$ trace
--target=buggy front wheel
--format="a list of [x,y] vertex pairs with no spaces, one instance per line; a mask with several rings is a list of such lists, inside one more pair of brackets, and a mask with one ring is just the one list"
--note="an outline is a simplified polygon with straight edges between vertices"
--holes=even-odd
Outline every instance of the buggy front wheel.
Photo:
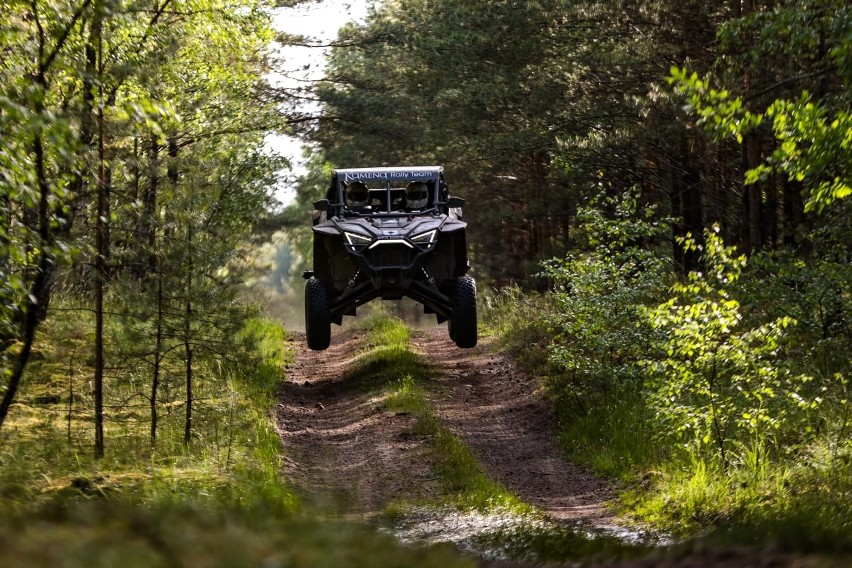
[[330,344],[331,322],[328,293],[325,283],[315,278],[311,278],[307,280],[305,291],[305,320],[307,344],[310,349],[319,351],[327,349]]
[[450,336],[459,348],[473,348],[477,343],[477,322],[476,289],[475,279],[466,275],[456,279],[453,300],[453,315],[449,325]]

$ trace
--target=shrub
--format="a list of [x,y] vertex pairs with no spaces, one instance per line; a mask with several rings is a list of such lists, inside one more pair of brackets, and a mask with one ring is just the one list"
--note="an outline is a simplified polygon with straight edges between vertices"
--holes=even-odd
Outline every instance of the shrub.
[[706,232],[704,247],[687,237],[684,244],[687,249],[703,249],[706,272],[691,272],[686,281],[672,286],[673,298],[646,313],[651,325],[665,335],[657,358],[645,360],[650,401],[658,418],[658,435],[675,438],[692,455],[710,464],[718,464],[726,472],[734,458],[753,471],[759,471],[766,452],[777,448],[778,433],[783,429],[807,431],[807,412],[821,402],[816,398],[808,400],[802,394],[811,377],[790,373],[778,363],[784,356],[785,331],[796,322],[791,317],[781,317],[758,326],[744,325],[741,305],[732,292],[746,265],[746,256],[736,256],[734,247],[725,247],[716,230]]

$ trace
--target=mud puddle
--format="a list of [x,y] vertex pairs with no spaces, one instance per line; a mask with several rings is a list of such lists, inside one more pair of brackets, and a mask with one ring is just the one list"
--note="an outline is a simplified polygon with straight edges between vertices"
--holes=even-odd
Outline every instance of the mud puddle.
[[400,517],[388,531],[405,544],[427,544],[450,543],[463,552],[485,560],[528,565],[537,565],[553,562],[578,561],[592,556],[605,557],[634,557],[644,554],[653,547],[668,544],[650,533],[617,527],[591,527],[557,521],[542,515],[520,515],[511,511],[484,513],[447,508],[414,507]]

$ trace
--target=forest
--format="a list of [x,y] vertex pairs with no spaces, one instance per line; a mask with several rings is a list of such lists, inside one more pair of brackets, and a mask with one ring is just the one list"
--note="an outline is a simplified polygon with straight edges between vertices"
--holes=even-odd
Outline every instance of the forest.
[[[540,384],[552,409],[559,448],[570,461],[618,484],[620,514],[681,539],[710,535],[729,543],[843,557],[852,553],[852,359],[852,6],[838,0],[762,1],[374,0],[364,20],[346,24],[329,47],[323,79],[285,90],[269,83],[271,45],[310,45],[313,39],[274,30],[271,13],[318,0],[3,0],[0,27],[0,512],[0,560],[53,562],[43,543],[58,540],[72,565],[111,565],[110,555],[132,550],[139,533],[152,542],[139,566],[195,564],[192,549],[211,547],[201,565],[257,565],[271,545],[288,551],[277,565],[336,565],[326,554],[328,538],[351,555],[389,565],[467,565],[440,548],[425,558],[358,525],[329,529],[320,518],[303,519],[271,414],[293,360],[303,291],[302,271],[311,266],[311,204],[325,195],[332,168],[442,164],[452,194],[464,198],[472,272],[479,284],[480,334]],[[292,203],[275,203],[274,187],[293,165],[264,144],[270,132],[299,137],[305,144],[306,171],[297,178]],[[109,517],[125,518],[113,549],[103,543]],[[75,522],[90,529],[80,544],[61,529]],[[170,522],[191,535],[185,549],[171,539]],[[246,555],[227,556],[226,545],[248,546]]]

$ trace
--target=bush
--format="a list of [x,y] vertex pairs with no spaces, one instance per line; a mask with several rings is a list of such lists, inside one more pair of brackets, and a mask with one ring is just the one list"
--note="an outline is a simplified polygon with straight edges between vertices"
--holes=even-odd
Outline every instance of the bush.
[[520,362],[547,377],[546,383],[554,398],[563,446],[580,462],[612,475],[622,475],[658,452],[649,447],[651,437],[643,387],[643,374],[635,363],[647,353],[654,338],[653,328],[641,317],[642,306],[657,300],[664,289],[669,271],[654,248],[664,230],[652,208],[639,212],[638,200],[633,194],[603,201],[609,217],[592,207],[579,211],[579,218],[586,232],[580,236],[582,252],[545,262],[540,276],[550,281],[551,291],[543,296],[528,296],[516,289],[505,290],[488,304],[491,317],[503,340],[520,352]]
[[714,231],[707,231],[703,248],[690,238],[684,242],[687,249],[703,249],[706,272],[691,272],[686,282],[673,285],[674,297],[646,313],[652,326],[665,334],[657,358],[644,360],[648,373],[649,401],[656,412],[659,435],[672,438],[696,458],[727,470],[734,459],[754,470],[759,470],[766,453],[778,449],[778,436],[783,431],[809,431],[807,411],[815,409],[820,400],[804,398],[805,386],[812,377],[790,373],[779,364],[784,355],[785,331],[796,322],[787,316],[753,327],[743,324],[742,308],[732,292],[746,265],[746,256],[736,256],[733,247],[726,247]]

